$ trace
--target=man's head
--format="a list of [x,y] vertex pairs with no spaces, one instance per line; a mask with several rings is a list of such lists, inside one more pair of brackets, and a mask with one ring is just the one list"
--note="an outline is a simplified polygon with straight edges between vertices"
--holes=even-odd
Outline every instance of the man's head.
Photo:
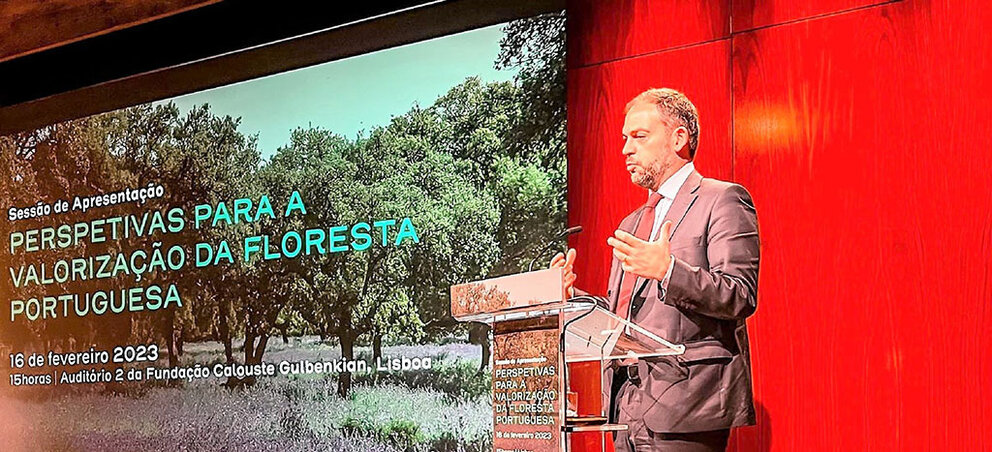
[[626,116],[623,128],[623,135],[625,142],[622,152],[626,158],[627,169],[631,174],[632,181],[639,186],[652,190],[657,190],[661,183],[673,174],[687,162],[693,160],[698,144],[699,126],[697,109],[681,92],[667,88],[648,90],[638,95],[628,103],[625,109]]

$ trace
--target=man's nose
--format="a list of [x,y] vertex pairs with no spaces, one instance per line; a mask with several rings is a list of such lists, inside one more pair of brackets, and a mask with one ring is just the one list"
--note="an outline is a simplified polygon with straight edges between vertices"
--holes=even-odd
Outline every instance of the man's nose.
[[622,148],[622,155],[627,156],[634,154],[635,150],[631,140],[624,140],[624,144]]

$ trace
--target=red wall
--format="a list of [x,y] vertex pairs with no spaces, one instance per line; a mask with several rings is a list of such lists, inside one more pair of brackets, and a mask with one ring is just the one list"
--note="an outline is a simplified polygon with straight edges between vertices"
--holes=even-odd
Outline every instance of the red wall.
[[702,128],[697,166],[704,175],[737,181],[750,189],[757,207],[762,241],[758,312],[749,322],[759,425],[736,430],[731,443],[735,450],[992,450],[992,135],[992,35],[992,3],[983,0],[882,2],[866,0],[573,0],[569,2],[569,222],[586,228],[572,243],[580,252],[579,286],[604,293],[610,253],[605,241],[623,216],[643,201],[643,191],[632,186],[623,168],[620,133],[624,103],[645,88],[666,86],[684,91],[700,110]]

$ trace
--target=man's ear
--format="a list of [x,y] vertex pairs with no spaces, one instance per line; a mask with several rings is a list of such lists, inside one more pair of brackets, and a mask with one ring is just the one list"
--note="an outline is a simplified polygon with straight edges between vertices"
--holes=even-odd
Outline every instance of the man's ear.
[[684,160],[690,160],[688,144],[689,136],[687,128],[683,126],[679,126],[672,132],[673,148],[677,150],[677,155]]

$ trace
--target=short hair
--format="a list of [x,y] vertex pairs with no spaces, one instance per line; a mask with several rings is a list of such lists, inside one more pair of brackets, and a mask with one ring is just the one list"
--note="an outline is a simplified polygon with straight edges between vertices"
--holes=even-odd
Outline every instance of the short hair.
[[686,128],[688,132],[688,147],[690,161],[694,158],[698,145],[699,130],[698,111],[689,99],[679,91],[668,88],[651,88],[639,94],[628,103],[624,109],[625,114],[637,103],[645,102],[655,104],[661,114],[670,118],[675,121],[678,125]]

